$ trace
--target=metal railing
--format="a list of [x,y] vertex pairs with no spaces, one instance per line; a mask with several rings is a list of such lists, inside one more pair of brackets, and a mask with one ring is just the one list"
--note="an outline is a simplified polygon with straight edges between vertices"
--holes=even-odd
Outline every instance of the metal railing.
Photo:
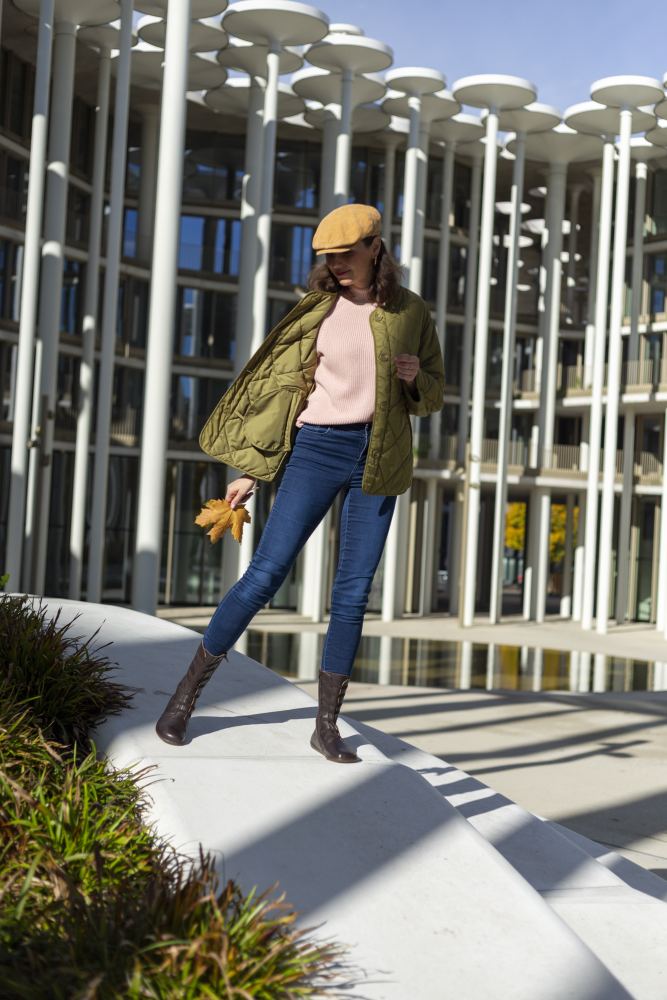
[[545,449],[542,464],[542,468],[547,470],[554,471],[581,472],[580,466],[581,454],[580,446],[568,444],[554,444],[551,449]]

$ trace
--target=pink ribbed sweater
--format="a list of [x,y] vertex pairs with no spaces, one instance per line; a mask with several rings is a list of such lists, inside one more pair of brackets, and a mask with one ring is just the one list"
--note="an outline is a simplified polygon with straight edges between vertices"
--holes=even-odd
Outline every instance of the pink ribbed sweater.
[[375,362],[374,341],[368,318],[376,307],[374,302],[355,303],[339,295],[334,305],[323,321],[318,332],[316,345],[318,360],[315,376],[315,387],[307,399],[306,406],[297,419],[296,425],[301,427],[304,423],[323,424],[340,424],[372,421],[375,407]]

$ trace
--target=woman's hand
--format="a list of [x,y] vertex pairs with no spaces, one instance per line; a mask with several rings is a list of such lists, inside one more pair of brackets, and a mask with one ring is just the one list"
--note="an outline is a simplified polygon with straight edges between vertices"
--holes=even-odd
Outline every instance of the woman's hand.
[[406,381],[409,388],[413,388],[420,365],[419,357],[415,355],[405,354],[399,354],[394,357],[394,361],[398,378]]
[[251,476],[243,476],[229,483],[225,498],[233,509],[240,503],[245,502],[254,491],[253,489],[256,483],[256,479]]

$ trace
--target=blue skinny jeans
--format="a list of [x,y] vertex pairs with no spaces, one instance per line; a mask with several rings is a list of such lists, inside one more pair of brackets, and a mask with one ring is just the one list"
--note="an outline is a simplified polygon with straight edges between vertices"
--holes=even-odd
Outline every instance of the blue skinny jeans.
[[381,557],[397,497],[364,494],[361,485],[372,424],[322,425],[304,424],[297,432],[276,497],[252,560],[242,577],[229,590],[216,609],[203,637],[204,649],[215,655],[228,651],[245,630],[257,612],[268,603],[286,577],[304,544],[331,506],[338,493],[342,491],[344,498],[341,510],[339,556],[332,590],[330,619],[322,652],[321,670],[350,675],[360,640],[364,615],[373,578]]

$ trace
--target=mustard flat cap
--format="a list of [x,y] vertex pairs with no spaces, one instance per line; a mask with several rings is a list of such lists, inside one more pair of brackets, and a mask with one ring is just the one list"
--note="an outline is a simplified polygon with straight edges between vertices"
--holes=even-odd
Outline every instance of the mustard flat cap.
[[321,220],[313,236],[312,245],[317,254],[347,252],[356,242],[371,236],[381,235],[382,216],[374,206],[353,203],[340,206],[329,213]]

